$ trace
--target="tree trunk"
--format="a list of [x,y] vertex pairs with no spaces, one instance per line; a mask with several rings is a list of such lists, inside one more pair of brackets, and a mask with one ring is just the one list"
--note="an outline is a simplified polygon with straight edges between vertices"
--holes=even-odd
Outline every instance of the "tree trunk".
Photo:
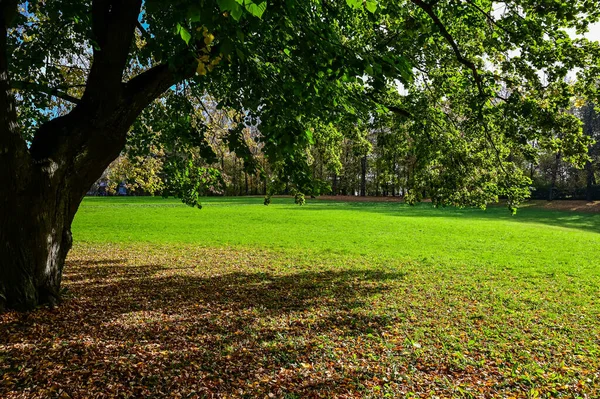
[[[39,304],[47,303],[54,306],[60,298],[60,287],[65,260],[72,243],[71,224],[81,199],[71,198],[67,187],[53,187],[56,191],[48,190],[39,196],[32,196],[28,193],[0,193],[4,198],[8,199],[10,212],[3,212],[0,233],[0,264],[0,294],[6,306],[21,310],[30,309]],[[42,186],[43,180],[37,177],[29,184]]]
[[125,146],[127,131],[144,108],[177,82],[194,75],[196,63],[191,54],[185,53],[181,69],[175,70],[168,64],[156,65],[124,83],[123,76],[128,60],[135,29],[143,0],[99,2],[92,3],[92,31],[95,42],[92,62],[83,96],[74,101],[76,105],[69,113],[41,125],[28,145],[19,132],[9,74],[10,54],[7,48],[7,11],[16,12],[18,1],[0,2],[0,308],[30,309],[42,303],[55,304],[60,298],[60,287],[65,260],[72,243],[71,224],[81,201],[90,187]]
[[554,198],[554,192],[556,185],[557,178],[560,160],[561,158],[561,154],[559,151],[556,155],[555,159],[555,163],[552,170],[551,183],[551,184],[548,195],[548,201],[552,201]]
[[395,196],[395,191],[396,186],[395,182],[396,170],[396,155],[394,155],[393,159],[392,172],[391,177],[392,175],[391,191],[391,195],[394,196]]
[[594,168],[592,162],[588,161],[587,161],[585,166],[586,174],[586,198],[588,202],[590,202],[594,200],[593,196],[594,174]]
[[333,193],[332,193],[335,197],[338,193],[338,176],[336,172],[333,177],[333,185],[332,189]]
[[[27,156],[22,156],[19,160],[22,164],[20,174],[0,186],[0,281],[0,301],[8,307],[23,310],[47,303],[54,306],[60,298],[60,287],[65,259],[72,245],[71,224],[82,200],[89,188],[102,174],[105,169],[119,154],[124,145],[129,119],[119,126],[112,123],[115,119],[105,118],[115,136],[109,139],[105,136],[98,141],[98,131],[87,122],[94,119],[87,114],[74,111],[68,116],[58,118],[42,126],[31,145]],[[53,135],[63,135],[67,137],[87,139],[80,142],[81,150],[74,153],[70,151],[71,142],[58,143],[54,148],[48,144]],[[109,131],[109,127],[98,124],[99,131]]]
[[365,154],[361,159],[361,177],[360,194],[362,197],[366,196],[366,183],[367,163],[367,157]]

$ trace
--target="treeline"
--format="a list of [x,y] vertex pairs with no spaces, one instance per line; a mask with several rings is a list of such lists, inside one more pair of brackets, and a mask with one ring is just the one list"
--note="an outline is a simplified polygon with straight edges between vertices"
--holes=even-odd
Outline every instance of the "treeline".
[[[306,166],[299,177],[297,164],[289,173],[285,160],[271,162],[265,153],[259,139],[261,129],[244,121],[243,115],[216,108],[215,103],[203,98],[201,115],[204,119],[203,128],[191,133],[199,137],[190,144],[188,139],[168,148],[158,142],[142,146],[135,144],[141,135],[135,133],[127,150],[111,164],[102,177],[91,189],[89,194],[125,195],[181,195],[194,190],[200,195],[223,195],[228,196],[294,194],[301,192],[308,195],[395,196],[420,199],[428,197],[428,187],[415,174],[421,154],[408,133],[393,116],[374,117],[367,129],[359,129],[353,126],[314,125],[309,131],[312,143],[303,160]],[[562,152],[535,142],[530,143],[537,151],[535,157],[528,157],[521,153],[510,154],[510,158],[531,180],[531,197],[537,199],[577,199],[600,200],[599,168],[600,162],[600,116],[592,103],[571,111],[582,121],[584,134],[596,142],[589,147],[589,159],[583,168],[575,167]],[[235,126],[243,126],[240,140],[233,145],[229,142],[230,132]],[[178,188],[173,192],[174,183],[185,180],[197,183]],[[190,137],[188,132],[181,137]],[[195,174],[191,180],[190,173]]]

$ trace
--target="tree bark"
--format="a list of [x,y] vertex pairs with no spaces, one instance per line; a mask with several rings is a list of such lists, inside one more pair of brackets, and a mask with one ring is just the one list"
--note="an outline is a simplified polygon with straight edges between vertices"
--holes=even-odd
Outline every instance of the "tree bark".
[[554,197],[554,192],[556,185],[557,178],[560,161],[561,157],[561,153],[559,152],[558,152],[555,157],[555,162],[553,166],[551,180],[551,184],[548,195],[548,201],[553,201]]
[[336,196],[338,193],[338,177],[337,173],[334,173],[333,179],[332,190],[333,191],[332,195]]
[[0,240],[1,244],[0,249],[0,292],[5,306],[21,310],[31,309],[39,304],[46,303],[54,306],[60,298],[60,288],[64,263],[72,244],[71,225],[76,211],[83,195],[83,190],[79,190],[78,195],[71,194],[69,186],[57,187],[47,184],[50,179],[51,169],[38,173],[29,181],[26,189],[9,192],[4,188],[0,193],[6,200],[10,212],[3,212],[1,221]]
[[595,182],[594,170],[593,163],[589,161],[587,161],[585,166],[586,174],[586,198],[588,202],[590,202],[594,200],[593,193],[593,186]]
[[[0,2],[0,308],[7,307],[25,310],[46,303],[53,305],[60,299],[60,287],[65,260],[72,243],[71,224],[84,195],[106,168],[120,153],[125,146],[127,131],[144,108],[177,82],[193,75],[195,63],[191,62],[180,70],[173,70],[166,64],[158,65],[123,83],[123,69],[128,61],[130,47],[142,0],[94,0],[92,5],[93,35],[99,47],[94,47],[94,57],[83,97],[69,114],[54,119],[40,126],[29,147],[19,133],[9,76],[9,55],[7,51],[7,3]],[[11,10],[16,12],[16,2],[12,1]],[[193,61],[191,53],[183,56]]]
[[361,175],[360,196],[363,196],[362,197],[366,196],[366,183],[367,163],[367,155],[364,155],[361,159]]

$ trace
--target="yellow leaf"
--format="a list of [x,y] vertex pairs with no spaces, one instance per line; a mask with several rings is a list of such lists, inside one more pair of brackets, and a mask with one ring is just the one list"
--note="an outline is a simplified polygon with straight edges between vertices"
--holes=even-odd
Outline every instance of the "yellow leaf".
[[202,76],[206,75],[207,73],[207,71],[204,63],[199,62],[198,65],[197,69],[197,73]]
[[214,35],[210,33],[206,34],[205,34],[204,38],[204,42],[206,45],[210,45],[214,40]]

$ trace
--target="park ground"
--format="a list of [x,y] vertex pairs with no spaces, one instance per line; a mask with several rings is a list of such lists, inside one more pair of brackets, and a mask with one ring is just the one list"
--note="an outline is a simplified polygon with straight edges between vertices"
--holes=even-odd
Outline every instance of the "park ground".
[[75,244],[64,273],[65,301],[58,308],[0,315],[0,397],[74,398],[95,397],[207,397],[238,398],[523,397],[600,398],[600,214],[525,207],[513,217],[505,208],[475,209],[436,209],[425,203],[413,207],[395,202],[347,202],[310,200],[301,208],[287,198],[277,198],[266,208],[260,198],[207,198],[202,210],[190,208],[171,198],[87,198],[82,205],[73,226]]

